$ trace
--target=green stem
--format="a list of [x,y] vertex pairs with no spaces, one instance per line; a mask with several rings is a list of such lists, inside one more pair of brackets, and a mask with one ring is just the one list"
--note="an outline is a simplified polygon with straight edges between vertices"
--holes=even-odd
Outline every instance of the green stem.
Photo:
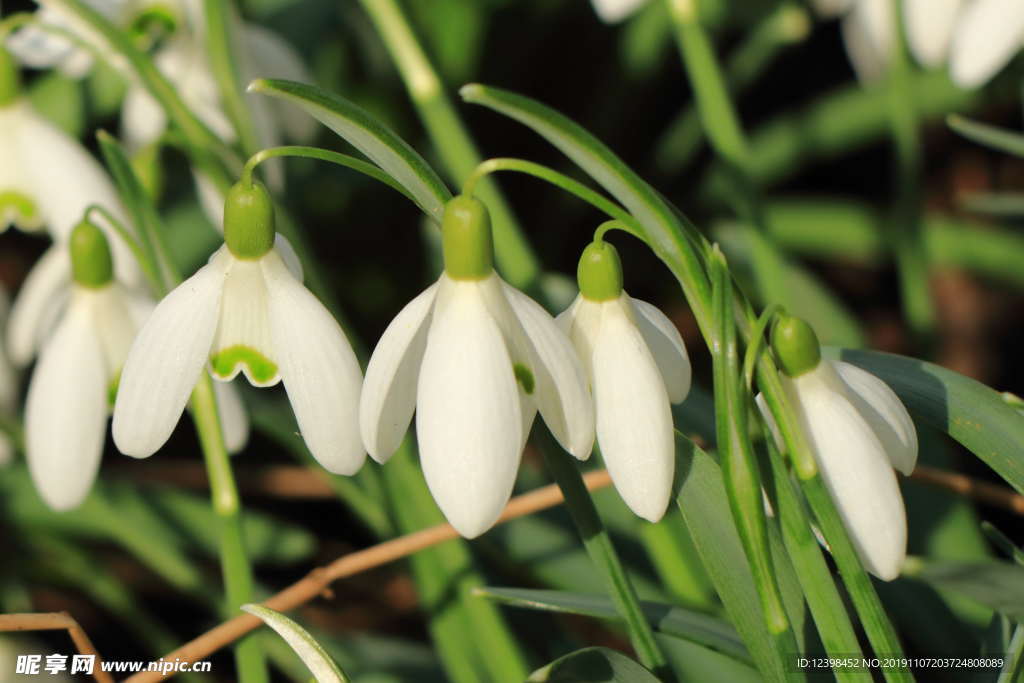
[[243,151],[250,155],[256,152],[260,146],[256,128],[244,95],[242,77],[236,56],[241,54],[236,28],[239,22],[230,0],[205,0],[203,4],[206,23],[206,47],[210,58],[211,68],[219,90],[224,108],[232,123]]
[[[457,181],[469,175],[482,159],[464,124],[456,112],[440,80],[418,42],[397,0],[361,0],[397,66],[439,155],[449,172]],[[540,274],[540,265],[512,211],[495,183],[488,179],[482,183],[479,194],[489,207],[493,218],[494,239],[499,268],[510,283],[521,289],[528,288]]]
[[564,496],[566,506],[579,533],[586,550],[596,569],[602,573],[609,592],[618,612],[625,621],[631,642],[642,664],[665,681],[675,680],[657,643],[650,625],[641,608],[637,594],[623,567],[611,540],[598,515],[596,508],[577,467],[570,457],[547,440],[543,449],[546,464]]
[[[227,595],[226,614],[235,615],[240,606],[252,601],[253,575],[245,547],[241,521],[241,506],[227,450],[225,446],[211,378],[205,372],[193,392],[190,404],[203,453],[211,489],[212,506],[220,524],[220,561]],[[235,652],[238,680],[244,683],[261,683],[269,680],[262,651],[251,634],[236,644]]]
[[899,275],[900,289],[905,314],[912,329],[917,335],[924,337],[934,331],[935,313],[929,285],[929,270],[923,238],[920,190],[920,139],[910,82],[911,68],[903,37],[901,4],[899,0],[890,3],[894,21],[893,42],[887,81],[888,107],[890,132],[894,143],[895,167],[894,178],[896,201],[892,231],[892,246]]
[[285,156],[315,159],[332,163],[357,171],[387,185],[415,203],[415,199],[409,191],[391,176],[374,165],[351,156],[315,147],[301,146],[280,146],[260,150],[251,156],[245,164],[240,177],[240,182],[247,185],[251,185],[253,172],[258,165],[266,160]]

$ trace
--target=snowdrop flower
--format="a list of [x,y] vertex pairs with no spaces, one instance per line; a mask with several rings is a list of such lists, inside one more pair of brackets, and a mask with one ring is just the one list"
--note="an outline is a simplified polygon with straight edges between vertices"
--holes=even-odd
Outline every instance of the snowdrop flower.
[[[70,263],[68,258],[67,241],[73,228],[90,205],[100,204],[124,223],[124,213],[112,182],[94,158],[78,143],[37,114],[26,99],[20,96],[18,68],[8,52],[0,47],[0,233],[13,224],[25,231],[39,231],[46,227],[56,243],[32,270],[14,303],[7,333],[7,349],[13,362],[25,366],[33,357],[47,321],[52,322],[55,306],[70,283]],[[108,229],[116,259],[118,279],[132,287],[141,282],[141,274],[136,262],[123,240]]]
[[422,468],[434,498],[451,524],[467,539],[480,535],[494,524],[511,495],[520,458],[537,409],[560,444],[580,460],[589,457],[594,437],[593,413],[583,372],[567,338],[540,305],[502,280],[494,271],[491,230],[486,207],[477,200],[460,195],[446,205],[442,230],[445,270],[436,283],[410,302],[388,326],[369,361],[360,409],[361,430],[366,449],[376,461],[384,463],[398,447],[415,412]]
[[[40,7],[35,14],[36,21],[16,30],[7,40],[6,46],[24,65],[38,69],[55,68],[68,77],[83,78],[92,68],[94,61],[92,50],[49,28],[61,29],[75,35],[82,41],[100,51],[119,66],[123,66],[121,57],[108,47],[107,42],[61,2],[39,0]],[[129,4],[126,0],[85,0],[85,4],[116,24],[123,25],[127,23]]]
[[649,1],[647,0],[592,0],[592,5],[595,12],[602,21],[609,24],[617,23],[626,19],[637,11]]
[[[975,88],[983,85],[1001,70],[1024,45],[1024,5],[1016,0],[903,0],[903,20],[910,49],[917,61],[926,67],[935,68],[948,64],[953,81],[962,88]],[[879,79],[888,67],[895,41],[895,21],[890,0],[816,0],[819,11],[825,15],[843,15],[842,34],[847,51],[858,77],[866,83]]]
[[[27,461],[32,479],[43,500],[54,510],[72,509],[82,502],[96,478],[105,441],[106,425],[128,350],[140,327],[154,308],[150,299],[128,290],[114,279],[111,250],[103,233],[94,223],[83,221],[76,226],[70,240],[71,263],[73,275],[70,296],[50,338],[45,342],[29,385],[25,419]],[[248,423],[237,394],[224,388],[216,397],[224,418],[226,444],[232,451],[241,449],[248,437]]]
[[[897,577],[906,555],[907,530],[904,505],[893,468],[909,476],[916,463],[918,447],[915,427],[905,408],[893,391],[879,378],[849,363],[821,359],[817,338],[808,324],[798,318],[782,317],[772,332],[772,344],[782,370],[782,384],[809,442],[823,480],[831,494],[864,567],[878,578],[888,581]],[[776,430],[763,397],[758,395],[758,404],[769,425]]]
[[357,415],[361,378],[359,365],[344,333],[322,304],[303,285],[292,255],[275,246],[274,207],[265,187],[245,180],[232,188],[225,203],[225,244],[211,256],[209,263],[165,297],[157,306],[131,347],[123,369],[114,412],[113,433],[116,445],[124,454],[146,458],[167,442],[201,373],[208,366],[215,379],[228,382],[241,372],[253,386],[268,387],[283,381],[307,447],[322,465],[332,473],[353,474],[366,458],[359,436]]
[[674,429],[670,404],[682,402],[690,390],[691,366],[682,338],[673,323],[653,305],[630,297],[622,288],[622,273],[617,251],[610,243],[595,241],[584,250],[578,269],[579,294],[573,304],[556,319],[575,346],[589,380],[595,406],[597,441],[616,488],[626,503],[638,515],[655,523],[662,517],[669,503],[674,471]]

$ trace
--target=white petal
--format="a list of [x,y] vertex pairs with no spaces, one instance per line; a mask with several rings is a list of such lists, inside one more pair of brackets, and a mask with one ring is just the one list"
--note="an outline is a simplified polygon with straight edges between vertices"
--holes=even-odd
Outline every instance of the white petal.
[[871,83],[881,78],[889,63],[894,41],[894,28],[890,0],[857,0],[854,4],[852,10],[841,22],[841,31],[848,56],[861,83]]
[[47,250],[29,273],[13,303],[7,330],[7,348],[11,361],[19,367],[29,363],[36,353],[43,334],[50,331],[44,327],[48,309],[70,285],[70,260],[68,251],[63,245],[54,245]]
[[262,387],[273,386],[282,379],[270,328],[268,309],[268,293],[261,261],[235,259],[223,246],[218,255],[227,265],[227,275],[224,282],[219,319],[210,352],[210,365],[213,376],[222,381],[231,381],[241,372],[253,386]]
[[141,326],[137,322],[130,297],[120,284],[113,282],[106,287],[96,290],[76,291],[76,296],[90,298],[97,332],[100,342],[105,364],[113,377],[120,373],[130,348]]
[[198,201],[205,215],[217,232],[223,233],[223,213],[225,197],[211,178],[200,170],[193,168],[193,175]]
[[457,282],[441,277],[418,384],[416,423],[423,471],[434,498],[450,523],[465,537],[474,538],[492,527],[512,493],[521,452],[522,426],[518,386],[512,371],[512,362],[499,327],[491,316],[474,282]]
[[25,231],[37,231],[43,228],[44,218],[39,207],[34,185],[24,172],[21,161],[21,147],[20,140],[23,135],[23,122],[32,114],[29,106],[22,101],[9,106],[0,107],[0,150],[4,151],[0,159],[0,194],[8,195],[0,208],[0,232],[5,231],[9,225],[13,224]]
[[831,361],[832,365],[850,390],[849,397],[880,440],[893,467],[908,476],[914,471],[918,453],[918,442],[915,426],[905,407],[892,389],[880,378],[854,365],[839,361]]
[[648,1],[646,0],[592,0],[592,4],[595,12],[602,21],[610,24],[619,22],[625,19],[636,11]]
[[828,363],[821,363],[816,369],[793,380],[784,377],[782,381],[792,400],[816,458],[822,478],[830,492],[861,560],[867,570],[882,580],[892,580],[898,575],[906,554],[907,529],[903,502],[894,472],[882,444],[864,418],[845,395],[845,385]]
[[[313,76],[307,68],[298,52],[285,40],[270,30],[254,24],[246,24],[244,34],[250,58],[248,71],[250,79],[259,78],[274,78],[306,83],[314,82]],[[287,137],[298,142],[309,142],[315,135],[318,122],[300,109],[275,100],[269,102],[275,120],[280,123]],[[261,97],[262,102],[268,102],[267,98]]]
[[628,297],[633,307],[635,321],[655,361],[666,386],[671,403],[681,403],[688,394],[691,386],[692,370],[686,347],[678,330],[672,321],[654,305],[635,298]]
[[26,404],[26,450],[29,469],[35,486],[46,503],[55,510],[66,510],[78,506],[88,493],[95,479],[103,449],[108,411],[107,395],[108,375],[88,304],[81,300],[73,300],[64,319],[43,351],[30,383]]
[[121,117],[121,126],[122,134],[129,149],[137,150],[154,142],[162,136],[167,127],[167,117],[161,105],[141,84],[134,84],[127,90],[122,104]]
[[951,50],[951,74],[955,83],[964,88],[974,88],[982,85],[999,72],[1021,48],[1024,41],[1024,5],[1018,0],[976,0],[967,5],[960,14],[954,34]]
[[113,434],[116,445],[123,453],[135,457],[149,457],[166,442],[178,421],[201,372],[207,363],[218,318],[225,273],[220,261],[213,261],[176,288],[161,301],[143,327],[131,348],[122,373],[114,411]]
[[363,442],[368,452],[377,462],[385,463],[397,449],[409,427],[415,407],[416,389],[435,297],[438,286],[436,282],[407,304],[391,322],[380,338],[367,366],[360,404],[360,425]]
[[956,21],[964,0],[903,0],[904,19],[909,46],[915,57],[922,65],[934,68],[945,62]]
[[504,292],[525,333],[530,359],[530,366],[535,382],[533,397],[547,425],[562,447],[579,459],[584,460],[588,458],[592,449],[595,434],[593,405],[589,395],[586,377],[569,339],[559,328],[552,317],[538,304],[525,294],[503,282]]
[[295,279],[301,283],[304,281],[304,273],[302,264],[294,248],[288,239],[283,235],[277,232],[274,247]]
[[652,522],[660,520],[669,503],[674,470],[674,438],[672,417],[666,388],[653,358],[642,335],[624,308],[621,300],[602,303],[603,314],[600,331],[595,340],[593,358],[593,391],[596,408],[598,443],[612,479],[621,497],[636,514]]
[[271,335],[281,375],[305,443],[318,462],[332,473],[349,475],[355,473],[365,461],[365,452],[360,435],[358,414],[362,376],[357,359],[342,329],[319,300],[294,278],[280,257],[273,250],[260,260],[267,281],[268,309]]
[[250,426],[249,420],[237,386],[233,383],[218,382],[213,383],[225,444],[228,451],[233,454],[243,450],[249,438]]

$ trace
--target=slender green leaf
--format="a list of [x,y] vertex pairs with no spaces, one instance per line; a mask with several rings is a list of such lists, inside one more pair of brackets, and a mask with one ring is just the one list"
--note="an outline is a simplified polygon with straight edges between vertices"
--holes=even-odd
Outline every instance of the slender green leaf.
[[895,391],[911,413],[923,421],[948,434],[978,456],[1019,492],[1024,492],[1024,417],[1007,403],[998,392],[972,379],[925,361],[887,353],[830,348],[826,347],[824,353],[852,363],[880,377]]
[[616,651],[600,647],[582,649],[564,656],[533,673],[527,680],[530,683],[658,683],[659,679],[638,663],[626,656]]
[[280,613],[261,605],[253,604],[241,605],[242,610],[258,617],[282,637],[298,655],[319,683],[345,683],[349,680],[321,645],[304,629],[292,620]]
[[948,125],[955,131],[973,141],[985,146],[1019,157],[1024,157],[1024,135],[1010,130],[974,121],[958,115],[950,115],[947,120]]
[[1017,621],[1024,621],[1024,567],[1014,563],[995,560],[984,562],[964,562],[940,561],[921,558],[908,558],[904,573],[938,588],[954,591],[967,596]]
[[[751,663],[750,655],[734,628],[728,623],[718,618],[683,608],[655,602],[641,601],[641,607],[645,616],[658,633],[687,640],[720,652],[744,663]],[[547,611],[577,614],[598,618],[617,620],[621,619],[610,599],[604,596],[559,591],[493,587],[484,587],[476,590],[475,594],[517,607]]]
[[284,80],[258,79],[249,86],[249,90],[285,100],[297,105],[346,140],[399,182],[412,194],[420,208],[435,220],[440,222],[444,204],[452,195],[438,175],[418,153],[386,126],[357,105],[341,97],[312,86]]

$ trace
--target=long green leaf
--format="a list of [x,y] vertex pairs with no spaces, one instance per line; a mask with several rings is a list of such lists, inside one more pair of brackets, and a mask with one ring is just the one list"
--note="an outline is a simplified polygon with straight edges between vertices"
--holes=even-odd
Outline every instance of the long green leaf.
[[390,129],[356,104],[313,86],[284,80],[258,79],[249,86],[249,90],[285,100],[297,105],[346,140],[399,182],[411,193],[422,210],[435,220],[440,222],[444,204],[452,195],[438,175],[418,153]]
[[961,116],[953,115],[947,118],[948,124],[952,129],[971,140],[985,146],[1019,157],[1024,157],[1024,135],[1002,128],[974,121]]
[[303,661],[318,683],[345,683],[349,680],[321,645],[304,629],[292,620],[280,613],[261,605],[248,604],[241,606],[242,610],[258,617],[282,637]]
[[510,92],[477,84],[463,86],[459,93],[466,101],[486,106],[514,119],[534,130],[569,157],[625,206],[642,225],[651,248],[669,267],[679,280],[702,330],[708,333],[711,324],[710,287],[703,269],[686,240],[686,228],[665,200],[598,139],[566,116],[532,99]]
[[1019,622],[1024,620],[1024,567],[1014,563],[994,560],[983,562],[965,562],[937,561],[920,558],[909,558],[904,571],[908,575],[921,580],[935,587],[961,593]]
[[527,679],[528,683],[658,683],[659,679],[638,663],[626,656],[616,651],[600,647],[582,649],[564,656],[536,671]]
[[[644,614],[658,633],[687,640],[720,652],[747,664],[751,663],[750,655],[734,628],[728,623],[714,617],[690,610],[656,602],[642,601],[641,605]],[[512,606],[530,609],[577,614],[598,618],[617,620],[621,618],[610,599],[604,596],[559,591],[493,587],[482,587],[474,593]]]
[[998,392],[974,380],[942,367],[917,359],[881,352],[826,348],[825,353],[856,365],[880,377],[895,391],[911,413],[923,421],[948,434],[978,456],[1019,492],[1024,493],[1024,417],[1004,401]]

